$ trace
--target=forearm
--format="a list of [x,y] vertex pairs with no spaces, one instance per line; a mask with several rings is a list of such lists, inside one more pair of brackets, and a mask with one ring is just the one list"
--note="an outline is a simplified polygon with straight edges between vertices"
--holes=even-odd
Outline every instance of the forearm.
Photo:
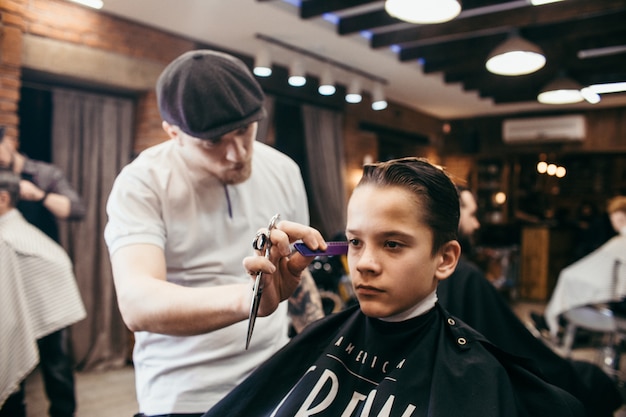
[[307,268],[302,273],[301,283],[294,293],[289,299],[288,311],[292,321],[292,324],[296,332],[299,333],[307,326],[311,323],[323,317],[324,313],[321,296],[314,280]]
[[147,277],[141,280],[135,280],[136,285],[122,289],[118,288],[118,304],[124,320],[131,331],[146,331],[177,336],[189,336],[202,334],[223,328],[243,320],[247,319],[252,293],[250,284],[227,285],[202,288],[190,288]]
[[62,187],[57,184],[48,188],[42,188],[27,180],[20,181],[20,199],[27,201],[39,202],[58,219],[68,219],[77,220],[83,218],[85,213],[85,208],[83,203],[76,193],[66,187]]
[[44,193],[42,202],[43,206],[51,212],[56,218],[61,219],[66,219],[70,216],[71,212],[71,202],[69,198],[63,195],[54,193],[50,193],[46,194]]

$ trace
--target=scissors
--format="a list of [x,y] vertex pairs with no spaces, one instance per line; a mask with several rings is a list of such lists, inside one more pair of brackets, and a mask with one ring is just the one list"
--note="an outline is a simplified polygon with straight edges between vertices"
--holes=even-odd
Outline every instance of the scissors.
[[[246,345],[246,350],[248,349],[253,331],[258,312],[263,289],[262,278],[262,272],[260,271],[256,274],[256,279],[253,288],[253,295],[250,309]],[[270,234],[272,229],[276,228],[276,223],[280,216],[279,214],[275,214],[270,220],[267,232],[258,232],[253,241],[252,245],[255,250],[265,251],[265,258],[269,258],[271,246]]]

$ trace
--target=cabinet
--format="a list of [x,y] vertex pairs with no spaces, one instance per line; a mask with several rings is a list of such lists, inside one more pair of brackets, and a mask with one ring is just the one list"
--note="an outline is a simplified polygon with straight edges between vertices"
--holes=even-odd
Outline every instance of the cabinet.
[[510,166],[507,162],[502,159],[496,158],[491,159],[481,159],[477,161],[475,168],[472,173],[471,181],[473,190],[477,200],[479,215],[483,224],[501,224],[509,222],[509,188]]
[[521,239],[520,270],[519,291],[521,298],[525,299],[545,302],[549,300],[561,270],[566,267],[570,260],[574,231],[570,229],[553,228],[546,226],[527,226],[522,229]]

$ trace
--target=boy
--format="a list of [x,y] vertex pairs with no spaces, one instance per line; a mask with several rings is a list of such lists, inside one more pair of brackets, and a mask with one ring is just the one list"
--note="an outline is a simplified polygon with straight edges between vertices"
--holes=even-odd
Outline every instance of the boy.
[[[363,176],[352,195],[348,206],[346,236],[349,242],[348,263],[359,305],[318,321],[265,363],[204,416],[399,416],[477,416],[583,416],[581,405],[573,396],[546,383],[526,367],[521,360],[502,353],[476,332],[451,316],[437,304],[436,289],[438,282],[448,277],[455,269],[460,253],[460,246],[456,239],[459,215],[458,196],[454,185],[442,170],[419,158],[405,158],[366,166]],[[273,279],[280,278],[273,263],[257,256],[244,259],[244,266],[251,272],[262,270]],[[286,260],[274,252],[271,260],[280,266]],[[271,235],[272,242],[278,243],[281,233]]]

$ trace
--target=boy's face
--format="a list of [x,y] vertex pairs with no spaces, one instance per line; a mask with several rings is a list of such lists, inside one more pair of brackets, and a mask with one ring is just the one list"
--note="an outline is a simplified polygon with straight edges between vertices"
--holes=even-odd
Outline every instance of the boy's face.
[[447,243],[438,254],[432,256],[433,231],[421,221],[421,208],[409,192],[399,187],[378,187],[367,185],[356,188],[348,203],[346,236],[349,242],[348,260],[353,286],[363,312],[370,317],[383,318],[402,313],[410,309],[435,290],[438,280],[447,278],[454,270],[457,258],[451,260]]

